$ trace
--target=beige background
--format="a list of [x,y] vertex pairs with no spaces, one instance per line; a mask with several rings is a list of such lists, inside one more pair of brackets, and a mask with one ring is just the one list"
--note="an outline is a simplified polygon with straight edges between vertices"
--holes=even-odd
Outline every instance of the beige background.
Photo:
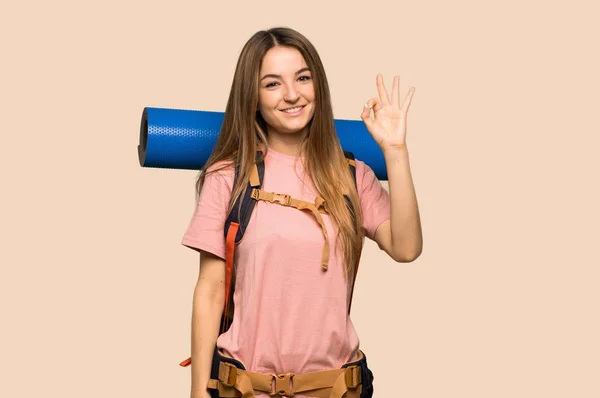
[[239,49],[255,30],[284,24],[299,30],[314,42],[323,59],[331,86],[336,117],[358,119],[365,99],[376,94],[375,75],[381,71],[389,88],[394,74],[400,74],[403,97],[409,86],[417,87],[409,115],[408,142],[424,231],[424,254],[413,264],[395,264],[370,242],[364,255],[352,315],[376,378],[376,397],[600,397],[598,206],[599,91],[598,10],[596,1],[460,1],[282,2],[243,3],[176,1],[38,2],[3,4],[0,11],[2,156],[1,261],[0,397],[189,397],[190,370],[177,365],[189,355],[192,294],[198,271],[198,254],[179,244],[193,210],[195,172],[140,168],[137,157],[139,123],[143,106],[223,111]]

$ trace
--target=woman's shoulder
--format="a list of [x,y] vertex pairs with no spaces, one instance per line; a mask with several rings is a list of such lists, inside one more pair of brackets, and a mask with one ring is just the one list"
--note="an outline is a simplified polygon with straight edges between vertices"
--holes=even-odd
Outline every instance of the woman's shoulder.
[[354,161],[355,161],[355,165],[357,180],[358,180],[362,181],[365,177],[369,178],[375,176],[375,174],[372,168],[364,161],[359,158],[355,158]]
[[355,159],[356,179],[358,193],[361,198],[369,195],[374,194],[378,195],[382,189],[384,189],[382,184],[372,167],[366,162],[357,158]]
[[218,161],[208,167],[204,171],[204,181],[203,186],[210,186],[215,188],[219,187],[228,190],[232,189],[235,175],[235,171],[234,162],[231,160],[221,160],[223,161]]
[[217,173],[224,176],[228,175],[232,175],[235,173],[234,162],[233,160],[222,160],[214,163],[207,168],[206,168],[205,172],[207,175],[213,173]]

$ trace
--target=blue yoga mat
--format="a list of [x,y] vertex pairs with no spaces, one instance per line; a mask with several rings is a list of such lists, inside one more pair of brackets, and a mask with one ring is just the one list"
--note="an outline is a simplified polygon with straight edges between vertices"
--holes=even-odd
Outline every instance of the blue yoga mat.
[[[216,142],[224,117],[224,112],[190,110],[146,107],[143,109],[140,131],[140,142],[138,146],[139,163],[142,167],[176,169],[200,170],[208,159]],[[335,119],[335,126],[342,148],[347,151],[353,152],[356,158],[364,162],[372,168],[379,180],[387,180],[387,173],[383,153],[366,128],[362,120],[355,120]]]

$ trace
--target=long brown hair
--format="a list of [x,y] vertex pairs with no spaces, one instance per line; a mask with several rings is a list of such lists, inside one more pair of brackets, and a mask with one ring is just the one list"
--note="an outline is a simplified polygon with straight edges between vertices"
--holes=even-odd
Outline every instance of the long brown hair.
[[[346,275],[350,275],[359,257],[364,237],[362,225],[362,217],[358,195],[336,132],[328,83],[322,62],[316,50],[306,37],[294,30],[286,27],[278,27],[256,32],[245,44],[238,59],[221,130],[211,155],[201,171],[196,184],[198,196],[208,169],[215,171],[232,166],[238,168],[239,178],[232,191],[232,196],[229,206],[229,212],[233,209],[236,198],[244,193],[251,168],[256,160],[256,148],[261,146],[265,155],[267,150],[267,126],[258,109],[259,95],[259,74],[262,60],[268,50],[276,46],[283,46],[296,49],[300,52],[312,73],[315,92],[315,109],[314,114],[308,125],[308,133],[302,142],[301,151],[305,159],[305,169],[319,193],[326,200],[328,213],[337,229],[338,248],[342,250]],[[354,216],[346,204],[343,194],[347,195],[355,212]],[[218,168],[213,166],[221,161],[224,166]]]

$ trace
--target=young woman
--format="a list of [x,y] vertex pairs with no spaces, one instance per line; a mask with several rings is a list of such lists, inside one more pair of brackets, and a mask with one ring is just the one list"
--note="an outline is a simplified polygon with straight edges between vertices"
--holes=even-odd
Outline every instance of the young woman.
[[[304,36],[292,29],[280,27],[258,32],[252,36],[242,49],[237,65],[221,131],[211,156],[200,174],[197,184],[197,207],[181,243],[200,252],[199,278],[194,293],[192,324],[192,398],[227,396],[266,397],[270,394],[331,397],[369,397],[373,394],[372,376],[348,311],[351,295],[352,274],[358,261],[365,236],[373,240],[397,262],[411,262],[421,254],[422,233],[405,140],[407,111],[414,91],[412,87],[404,103],[399,105],[399,79],[395,77],[390,98],[380,75],[376,76],[379,98],[369,98],[360,116],[385,155],[390,194],[381,185],[371,168],[359,159],[355,160],[356,186],[336,133],[326,74],[316,50]],[[221,322],[224,312],[226,243],[223,232],[226,219],[239,195],[243,195],[255,169],[257,150],[265,167],[261,190],[282,196],[285,200],[257,200],[243,239],[235,248],[233,317],[228,329],[221,333]],[[303,206],[289,206],[291,198]],[[236,168],[239,178],[233,184]]]

